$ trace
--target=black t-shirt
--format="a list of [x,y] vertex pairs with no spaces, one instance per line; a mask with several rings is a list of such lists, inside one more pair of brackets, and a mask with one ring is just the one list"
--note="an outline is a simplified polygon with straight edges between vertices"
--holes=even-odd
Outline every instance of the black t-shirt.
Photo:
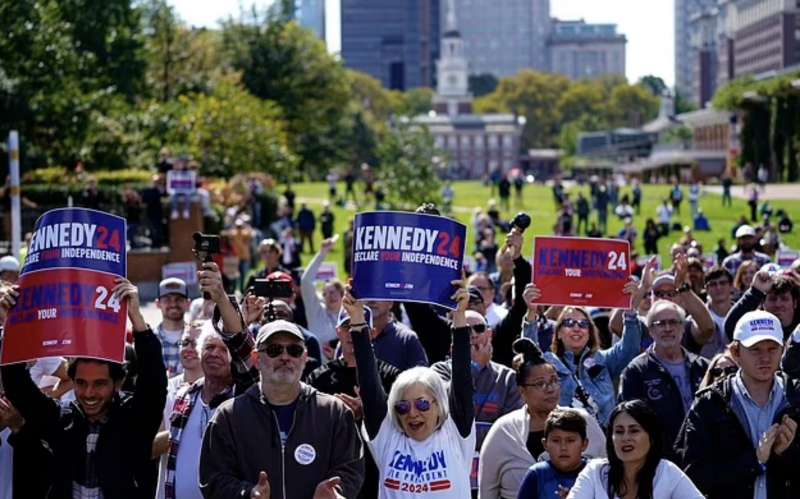
[[545,451],[544,447],[542,443],[542,440],[544,436],[544,430],[540,431],[535,431],[529,432],[528,438],[526,442],[526,446],[529,452],[535,460]]
[[282,444],[285,444],[294,419],[294,415],[297,404],[297,398],[293,402],[287,405],[270,405],[277,418],[281,437]]

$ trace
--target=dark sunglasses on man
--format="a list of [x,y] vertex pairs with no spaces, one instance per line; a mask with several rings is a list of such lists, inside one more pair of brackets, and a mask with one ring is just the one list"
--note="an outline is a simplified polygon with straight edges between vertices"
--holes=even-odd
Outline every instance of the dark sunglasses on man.
[[471,330],[477,334],[483,334],[488,329],[486,325],[484,324],[475,324],[475,325],[468,326],[472,329]]
[[262,352],[266,353],[267,356],[271,358],[276,358],[283,354],[284,350],[290,356],[294,358],[300,358],[306,350],[303,346],[296,344],[285,345],[271,344],[260,350]]

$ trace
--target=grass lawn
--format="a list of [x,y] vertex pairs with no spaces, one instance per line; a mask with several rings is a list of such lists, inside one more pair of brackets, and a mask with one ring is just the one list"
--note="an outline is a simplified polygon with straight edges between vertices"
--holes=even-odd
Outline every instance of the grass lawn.
[[[718,239],[724,239],[728,248],[734,243],[730,231],[741,215],[749,215],[749,209],[744,199],[733,198],[733,207],[722,207],[720,195],[705,193],[700,200],[700,206],[708,218],[712,229],[710,232],[694,232],[695,237],[703,244],[705,253],[713,253]],[[547,186],[526,184],[523,193],[523,206],[515,208],[513,194],[511,204],[513,209],[502,214],[503,219],[510,219],[517,211],[524,211],[531,215],[533,223],[526,232],[524,252],[529,258],[532,253],[532,243],[534,235],[551,235],[556,211],[551,189]],[[472,211],[476,207],[486,207],[490,198],[489,188],[476,181],[454,182],[455,197],[454,204],[454,216],[468,227],[468,252],[473,239],[471,224]],[[642,234],[646,220],[651,217],[657,221],[656,210],[662,199],[667,197],[670,187],[665,185],[644,185],[641,213],[633,219],[639,234],[635,249],[643,255]],[[319,212],[328,195],[328,183],[317,182],[292,185],[297,195],[297,203],[306,202],[315,213]],[[343,234],[356,210],[334,206],[336,233]],[[770,201],[773,211],[783,207],[796,223],[800,209],[800,200]],[[663,263],[669,263],[669,246],[680,238],[681,232],[673,232],[669,238],[660,238],[658,247]],[[688,186],[684,186],[684,201],[681,206],[681,214],[672,218],[684,225],[691,225],[691,217],[688,199]],[[340,278],[344,277],[343,268],[343,248],[341,239],[327,260],[337,263]],[[608,226],[609,234],[616,235],[624,225],[613,213],[613,206],[609,213]],[[800,248],[800,228],[781,237],[790,248]],[[583,191],[585,196],[589,198],[589,188],[585,187],[568,189],[571,200],[576,200],[578,191]],[[318,229],[315,234],[315,249],[319,248],[321,237]],[[303,253],[302,259],[304,266],[313,255]],[[360,199],[363,203],[362,187],[359,183],[356,187]],[[371,201],[368,206],[362,206],[362,212],[375,207]],[[344,193],[344,183],[339,184],[339,194]],[[620,197],[631,190],[627,188],[620,191]],[[279,186],[277,191],[282,192],[284,186]],[[502,236],[498,242],[502,244]]]

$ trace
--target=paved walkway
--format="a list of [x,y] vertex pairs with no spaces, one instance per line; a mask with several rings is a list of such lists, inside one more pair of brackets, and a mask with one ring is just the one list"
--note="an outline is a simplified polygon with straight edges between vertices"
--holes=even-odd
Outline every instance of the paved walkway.
[[[767,184],[764,191],[759,194],[759,200],[793,200],[800,199],[800,183],[795,183],[791,184]],[[738,198],[747,199],[747,194],[745,190],[745,186],[736,185],[731,188],[731,195]],[[706,186],[703,190],[720,195],[722,194],[722,187],[715,185],[713,186]]]

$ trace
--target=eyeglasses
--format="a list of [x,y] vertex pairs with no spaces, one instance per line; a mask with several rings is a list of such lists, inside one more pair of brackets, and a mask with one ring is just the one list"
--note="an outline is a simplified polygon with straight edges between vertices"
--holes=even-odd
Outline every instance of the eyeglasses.
[[562,326],[570,328],[578,327],[584,329],[589,329],[591,325],[590,321],[586,319],[582,319],[578,320],[577,319],[567,318],[562,321]]
[[[410,412],[412,405],[412,401],[402,400],[397,402],[394,406],[396,413],[400,415],[404,415]],[[427,412],[435,401],[431,401],[424,399],[420,398],[413,401],[413,405],[418,411],[423,412]]]
[[653,294],[655,298],[662,299],[666,299],[673,298],[677,296],[678,292],[674,290],[670,290],[672,291],[653,291]]
[[196,340],[192,339],[183,339],[182,341],[181,339],[180,346],[183,347],[192,346],[196,346]]
[[652,328],[663,328],[674,327],[682,324],[681,320],[675,319],[666,319],[662,320],[657,320],[652,322],[650,326]]
[[717,378],[726,375],[736,373],[738,370],[738,366],[734,365],[730,365],[725,367],[714,367],[709,370],[710,375],[714,378]]
[[294,358],[298,358],[302,356],[306,349],[301,345],[293,344],[287,345],[271,344],[259,351],[266,353],[267,356],[271,358],[276,358],[283,354],[284,350],[290,356]]
[[520,386],[527,387],[531,387],[539,391],[543,391],[560,386],[560,378],[552,378],[549,380],[543,380],[533,383],[523,384]]
[[469,326],[474,333],[480,334],[484,333],[487,329],[487,326],[484,324],[477,324]]

